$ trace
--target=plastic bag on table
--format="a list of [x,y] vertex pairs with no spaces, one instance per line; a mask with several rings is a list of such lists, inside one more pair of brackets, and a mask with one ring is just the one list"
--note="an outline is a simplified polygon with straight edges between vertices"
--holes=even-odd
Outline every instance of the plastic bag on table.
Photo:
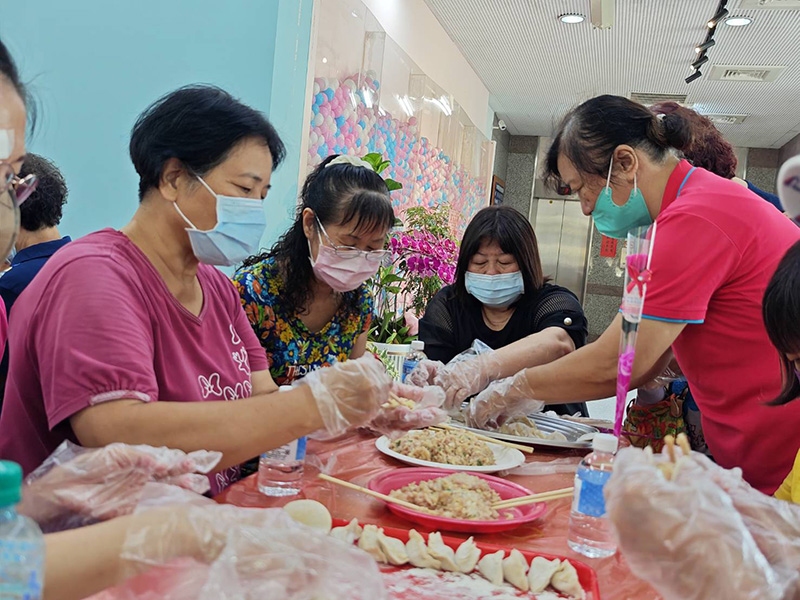
[[20,512],[36,520],[45,532],[50,532],[79,527],[131,513],[139,502],[144,486],[150,482],[159,482],[187,489],[197,494],[205,494],[210,488],[207,474],[217,465],[223,455],[219,452],[205,451],[185,452],[175,449],[117,443],[99,448],[87,448],[65,441],[32,473],[26,478]]
[[[770,563],[757,538],[764,535],[763,524],[772,522],[768,516],[756,523],[744,516],[730,494],[699,467],[697,453],[680,460],[671,480],[666,478],[647,452],[634,448],[619,451],[612,476],[605,488],[606,508],[622,553],[635,574],[653,585],[667,600],[721,598],[728,600],[779,600],[789,598],[797,585],[799,564],[795,563],[793,573],[784,564]],[[775,503],[780,502],[762,495],[763,499],[743,501],[745,506],[757,504],[770,516],[783,511]],[[781,538],[792,534],[776,531],[766,537]],[[751,531],[750,526],[762,531]]]
[[497,474],[500,476],[512,475],[517,476],[539,476],[570,473],[575,473],[582,457],[577,456],[575,457],[567,457],[555,459],[548,461],[538,461],[525,463],[513,469],[501,471]]
[[[92,600],[177,600],[214,599],[259,600],[270,598],[293,600],[372,600],[386,597],[381,577],[374,559],[360,549],[293,521],[282,509],[250,509],[218,504],[204,497],[190,505],[181,504],[157,509],[150,508],[164,502],[162,491],[148,485],[147,494],[154,493],[154,499],[144,498],[131,523],[121,554],[126,575],[136,576],[149,571],[155,576],[144,575],[97,596]],[[179,491],[171,499],[179,501]]]

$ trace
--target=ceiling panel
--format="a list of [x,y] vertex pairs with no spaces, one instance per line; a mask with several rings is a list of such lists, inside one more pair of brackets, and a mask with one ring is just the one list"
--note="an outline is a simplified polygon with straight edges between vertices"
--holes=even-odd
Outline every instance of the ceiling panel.
[[[551,135],[555,124],[568,108],[603,92],[628,96],[631,92],[688,94],[687,102],[704,113],[748,115],[744,123],[718,126],[728,139],[737,146],[778,148],[800,130],[800,10],[737,10],[738,1],[729,2],[733,14],[753,17],[751,26],[735,28],[721,24],[703,72],[715,65],[787,66],[775,82],[736,82],[712,81],[704,77],[688,85],[684,81],[694,56],[694,46],[705,39],[705,24],[717,8],[717,0],[616,0],[615,25],[609,30],[594,30],[589,21],[589,0],[426,0],[428,5],[489,89],[494,110],[506,121],[512,134]],[[584,14],[588,19],[579,25],[564,25],[556,18],[567,11]]]

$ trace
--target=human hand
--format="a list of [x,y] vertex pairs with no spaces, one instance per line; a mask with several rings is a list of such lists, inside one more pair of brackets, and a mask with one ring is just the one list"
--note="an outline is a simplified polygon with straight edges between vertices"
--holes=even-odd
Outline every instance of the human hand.
[[496,381],[487,388],[471,401],[464,413],[468,425],[480,429],[486,428],[495,429],[511,418],[541,411],[544,406],[544,402],[534,399],[534,392],[530,387],[524,370],[511,377]]
[[392,386],[391,395],[401,400],[408,400],[410,405],[405,405],[391,399],[388,403],[384,404],[378,414],[369,424],[369,428],[379,432],[391,439],[400,435],[411,429],[417,429],[439,424],[446,421],[448,417],[447,413],[439,407],[446,401],[444,391],[440,388],[431,386],[423,387],[418,387],[394,382]]
[[440,361],[422,360],[417,365],[410,373],[406,375],[405,383],[412,386],[425,387],[433,384],[439,371],[446,366]]
[[445,390],[446,398],[444,408],[449,411],[453,410],[459,411],[463,402],[471,396],[485,389],[489,384],[500,376],[501,366],[495,351],[490,350],[470,358],[450,363],[438,370],[434,379],[434,384]]
[[379,411],[382,404],[388,400],[392,381],[381,362],[368,353],[360,358],[335,364],[331,367],[317,370],[312,372],[299,381],[296,385],[308,385],[318,408],[327,434],[331,436],[340,435],[349,429],[369,422]]

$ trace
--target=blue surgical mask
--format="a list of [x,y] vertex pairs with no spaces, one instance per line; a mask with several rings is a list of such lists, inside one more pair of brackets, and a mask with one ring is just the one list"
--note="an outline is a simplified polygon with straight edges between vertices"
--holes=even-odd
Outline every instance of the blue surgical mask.
[[465,284],[466,290],[484,305],[497,308],[505,308],[514,303],[524,292],[524,282],[521,271],[511,273],[488,275],[466,272],[465,277]]
[[613,157],[612,157],[606,185],[598,197],[592,216],[599,232],[606,236],[618,239],[626,239],[628,231],[637,227],[649,225],[653,222],[641,191],[638,187],[636,175],[634,173],[634,187],[629,196],[628,200],[622,207],[613,202],[610,181],[613,164]]
[[186,229],[195,255],[200,262],[211,265],[222,266],[234,266],[256,252],[266,225],[266,220],[261,201],[246,198],[225,196],[216,194],[201,177],[197,178],[216,199],[217,224],[212,230],[202,231],[196,228],[175,203],[175,208],[190,227]]

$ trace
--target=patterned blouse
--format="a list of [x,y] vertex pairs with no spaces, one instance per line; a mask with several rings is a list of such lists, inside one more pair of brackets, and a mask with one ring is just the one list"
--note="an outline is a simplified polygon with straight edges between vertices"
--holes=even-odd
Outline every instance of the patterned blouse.
[[278,385],[286,385],[314,370],[349,358],[358,337],[369,330],[373,311],[373,297],[365,284],[356,290],[358,311],[354,314],[348,314],[341,308],[319,332],[311,333],[296,313],[283,305],[281,298],[285,283],[274,260],[270,258],[255,265],[240,269],[234,276],[234,283],[241,297],[243,306],[249,321],[266,352],[272,377]]

